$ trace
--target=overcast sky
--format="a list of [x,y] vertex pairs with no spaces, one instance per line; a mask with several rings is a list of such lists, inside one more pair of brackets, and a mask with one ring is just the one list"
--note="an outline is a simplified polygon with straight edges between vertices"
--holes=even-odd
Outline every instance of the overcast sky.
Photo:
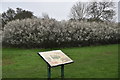
[[120,23],[120,2],[119,0],[118,7],[118,20]]
[[42,15],[42,13],[47,13],[49,16],[58,20],[67,19],[71,8],[73,6],[74,2],[2,2],[2,10],[0,10],[2,12],[7,10],[8,8],[9,7],[13,9],[16,9],[18,7],[23,9],[28,10],[33,12],[35,16],[41,17]]
[[[71,7],[79,0],[68,0],[70,1],[66,0],[59,0],[61,1],[57,0],[59,1],[55,0],[57,1],[53,0],[43,0],[45,1],[41,0],[2,0],[0,3],[0,13],[4,12],[5,11],[9,9],[7,8],[11,8],[15,10],[17,7],[27,10],[31,11],[33,12],[35,16],[40,17],[42,16],[42,13],[47,13],[49,16],[50,17],[54,18],[58,20],[62,20],[66,19],[65,20],[69,19],[69,15]],[[86,2],[89,0],[83,0],[81,1],[86,1]],[[118,12],[120,13],[120,10],[119,10],[118,9],[117,14]],[[120,1],[119,3],[119,8],[120,6]],[[115,0],[118,1],[120,0]],[[100,1],[102,0],[98,0]],[[120,17],[120,15],[118,16]],[[120,22],[120,18],[119,19]]]

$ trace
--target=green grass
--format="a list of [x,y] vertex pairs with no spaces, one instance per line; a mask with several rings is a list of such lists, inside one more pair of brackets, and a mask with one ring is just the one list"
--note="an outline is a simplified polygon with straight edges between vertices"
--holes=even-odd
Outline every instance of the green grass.
[[[66,65],[65,66],[65,78],[117,78],[118,76],[118,45],[116,44],[114,45],[94,46],[88,47],[84,47],[66,48],[61,48],[61,50],[71,58],[74,60],[74,63]],[[2,76],[4,78],[47,78],[47,66],[45,62],[37,55],[37,52],[43,51],[54,50],[56,49],[29,49],[11,48],[3,48],[2,53],[3,53],[2,56],[3,57]],[[60,67],[54,67],[56,68],[52,68],[52,78],[60,78]]]

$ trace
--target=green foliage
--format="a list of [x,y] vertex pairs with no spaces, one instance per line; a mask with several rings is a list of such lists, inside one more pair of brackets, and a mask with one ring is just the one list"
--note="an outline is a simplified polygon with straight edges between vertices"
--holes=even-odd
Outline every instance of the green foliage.
[[15,19],[21,19],[32,18],[33,17],[33,13],[32,12],[23,10],[22,12],[16,14],[14,18]]
[[20,8],[16,8],[16,11],[11,8],[10,7],[7,11],[2,13],[2,19],[1,17],[2,21],[2,27],[3,29],[5,25],[9,22],[13,20],[20,19],[32,18],[34,16],[32,12],[31,11],[27,11]]
[[2,18],[1,16],[2,22],[2,28],[4,28],[4,25],[8,23],[7,22],[14,20],[14,17],[16,13],[15,12],[13,9],[9,8],[7,11],[2,13]]

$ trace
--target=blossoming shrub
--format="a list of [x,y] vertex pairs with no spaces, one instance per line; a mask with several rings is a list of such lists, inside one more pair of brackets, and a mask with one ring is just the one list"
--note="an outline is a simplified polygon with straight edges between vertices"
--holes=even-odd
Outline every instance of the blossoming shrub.
[[120,29],[117,24],[113,23],[102,23],[104,22],[100,23],[94,22],[90,22],[80,21],[82,22],[76,21],[69,21],[66,23],[67,31],[68,29],[67,34],[69,34],[70,35],[68,39],[71,41],[69,42],[74,42],[72,43],[78,45],[82,46],[94,44],[106,44],[117,43],[119,39],[120,33],[117,31],[120,30]]
[[97,44],[104,44],[117,43],[117,42],[119,39],[120,33],[117,31],[120,30],[120,29],[117,24],[113,23],[102,23],[90,22],[80,21],[82,22],[76,21],[69,21],[71,20],[61,22],[53,19],[42,19],[34,18],[36,19],[31,19],[17,20],[10,22],[5,26],[3,39],[3,43],[6,44],[13,45],[19,47],[34,47],[45,48],[58,47],[62,47],[79,46],[83,46]]

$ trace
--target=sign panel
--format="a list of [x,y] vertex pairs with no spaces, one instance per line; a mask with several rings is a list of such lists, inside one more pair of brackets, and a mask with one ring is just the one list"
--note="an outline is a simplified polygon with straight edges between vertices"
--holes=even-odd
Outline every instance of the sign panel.
[[60,65],[64,64],[71,63],[74,61],[72,60],[60,50],[55,50],[53,51],[39,52],[38,54],[48,63],[51,67]]

